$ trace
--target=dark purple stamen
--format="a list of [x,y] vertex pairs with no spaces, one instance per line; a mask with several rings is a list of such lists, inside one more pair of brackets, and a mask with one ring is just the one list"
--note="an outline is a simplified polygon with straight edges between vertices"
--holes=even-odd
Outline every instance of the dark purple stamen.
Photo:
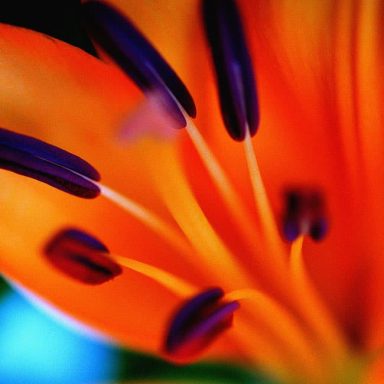
[[78,157],[66,151],[31,137],[6,130],[0,128],[0,168],[8,170],[43,182],[71,194],[84,198],[94,198],[100,194],[100,188],[92,181],[98,181],[100,177],[99,173],[90,164]]
[[154,90],[161,92],[164,104],[170,113],[174,116],[180,127],[186,126],[186,121],[175,100],[180,104],[191,117],[196,117],[196,108],[191,95],[181,80],[160,54],[132,23],[118,11],[106,3],[97,1],[88,1],[83,6],[85,21],[92,37],[95,41],[132,79],[144,92]]
[[73,228],[69,228],[61,231],[51,239],[44,249],[44,253],[51,264],[66,275],[86,284],[95,285],[101,284],[121,274],[122,270],[120,266],[108,257],[109,252],[106,246],[92,236],[82,231]]
[[286,240],[293,241],[301,235],[305,235],[307,234],[314,240],[319,241],[323,239],[327,233],[328,229],[328,222],[325,215],[324,200],[319,192],[320,191],[300,188],[286,190],[285,197],[285,210],[283,216],[283,222],[282,231]]
[[214,339],[224,331],[231,326],[234,311],[239,308],[239,303],[235,301],[231,302],[226,302],[222,301],[224,293],[220,288],[212,288],[202,292],[186,302],[182,306],[176,313],[171,322],[165,342],[164,351],[172,359],[176,361],[185,361],[190,360],[211,344]]
[[328,224],[327,220],[323,217],[319,217],[318,219],[314,220],[313,221],[310,228],[309,233],[309,234],[313,240],[317,241],[321,241],[326,235],[328,231]]
[[259,112],[255,78],[251,60],[247,46],[240,15],[234,0],[203,0],[202,6],[205,29],[212,55],[215,69],[220,101],[221,110],[226,128],[233,139],[240,141],[245,138],[247,123],[252,136],[256,133],[259,122]]
[[296,219],[287,215],[283,221],[283,231],[285,239],[290,242],[294,241],[295,239],[299,237],[301,233],[300,224],[299,220]]

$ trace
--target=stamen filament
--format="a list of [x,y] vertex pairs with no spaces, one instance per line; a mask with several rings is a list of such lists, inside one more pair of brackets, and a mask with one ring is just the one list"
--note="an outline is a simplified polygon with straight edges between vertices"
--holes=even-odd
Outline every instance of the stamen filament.
[[193,285],[185,280],[173,274],[162,269],[143,262],[122,256],[114,254],[107,254],[106,256],[117,262],[118,264],[131,270],[141,274],[155,281],[176,295],[182,298],[186,298],[194,295],[199,289]]
[[[220,193],[239,229],[242,236],[254,258],[257,261],[260,275],[267,277],[272,284],[281,292],[286,292],[287,288],[284,284],[284,276],[286,266],[283,261],[284,249],[280,246],[275,248],[273,252],[263,252],[260,247],[257,249],[254,244],[262,245],[264,237],[258,230],[258,226],[250,215],[248,210],[244,205],[241,199],[228,178],[224,170],[211,150],[196,126],[188,116],[184,113],[187,123],[186,130],[200,157]],[[278,244],[279,238],[274,242]],[[276,256],[271,258],[271,254]]]
[[[226,288],[234,288],[242,286],[253,286],[253,278],[245,271],[237,260],[235,256],[227,247],[211,225],[197,201],[193,193],[182,169],[178,155],[173,147],[163,147],[160,155],[162,160],[157,162],[157,166],[154,170],[154,176],[160,192],[169,210],[180,227],[193,246],[196,251],[193,257],[193,262],[203,268],[203,272],[211,278],[213,274],[220,285]],[[167,180],[166,184],[163,180]]]
[[290,259],[290,270],[295,290],[296,289],[298,309],[316,333],[318,336],[318,340],[322,342],[327,349],[338,359],[345,355],[347,351],[346,342],[343,336],[340,332],[334,320],[321,300],[305,269],[303,261],[302,250],[304,236],[301,236],[292,243]]
[[243,203],[216,157],[210,149],[207,143],[192,120],[186,116],[187,122],[186,130],[202,161],[213,181],[218,189],[230,212],[242,233],[244,238],[248,243],[252,238],[252,247],[258,240],[255,236],[262,238],[257,232],[257,227]]
[[[258,290],[252,289],[241,289],[228,293],[224,298],[229,301],[236,300],[234,301],[249,300],[251,305],[245,308],[259,320],[261,320],[274,335],[280,343],[287,354],[287,359],[293,359],[298,365],[303,364],[312,372],[321,373],[319,357],[311,344],[307,335],[303,332],[302,327],[298,324],[296,319],[284,308],[270,296]],[[279,319],[278,323],[275,319]]]
[[167,223],[155,214],[140,204],[125,196],[102,184],[97,183],[101,191],[102,196],[103,196],[129,213],[138,220],[151,229],[179,251],[186,254],[190,254],[192,250],[190,246],[180,233],[179,233]]
[[[249,242],[249,238],[254,240],[258,235],[255,229],[255,224],[232,185],[223,169],[196,126],[184,108],[170,91],[170,96],[181,111],[186,121],[186,125],[185,129],[189,136],[203,163],[227,205],[231,214],[236,221],[240,230],[245,240]],[[158,77],[159,82],[165,85],[162,80]],[[253,243],[251,247],[252,250]]]
[[244,143],[244,147],[249,173],[255,201],[264,233],[272,252],[270,256],[274,257],[274,261],[280,265],[285,263],[283,259],[285,252],[281,242],[270,204],[267,195],[257,160],[250,135],[249,129],[247,126]]

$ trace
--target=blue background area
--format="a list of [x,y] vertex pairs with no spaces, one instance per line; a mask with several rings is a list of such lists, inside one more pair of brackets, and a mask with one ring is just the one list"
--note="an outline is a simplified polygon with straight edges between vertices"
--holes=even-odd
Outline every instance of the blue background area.
[[36,307],[18,293],[7,286],[0,276],[0,384],[94,384],[118,382],[128,382],[134,380],[145,380],[156,383],[159,379],[169,383],[183,381],[193,384],[276,384],[258,373],[228,363],[210,362],[201,362],[197,364],[182,366],[171,364],[157,357],[122,349],[91,339],[64,326]]
[[102,382],[114,376],[116,371],[116,352],[112,347],[81,336],[62,326],[39,310],[35,309],[32,305],[15,292],[11,292],[0,299],[0,383],[13,384],[81,384]]

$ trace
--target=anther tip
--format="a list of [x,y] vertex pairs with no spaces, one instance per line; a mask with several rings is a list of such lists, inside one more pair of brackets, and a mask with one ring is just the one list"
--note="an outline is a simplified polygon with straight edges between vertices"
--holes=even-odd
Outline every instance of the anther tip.
[[77,156],[62,149],[44,142],[35,138],[0,128],[0,168],[40,181],[73,195],[84,198],[92,198],[97,197],[100,193],[100,188],[93,182],[101,179],[98,171],[87,162]]
[[221,288],[210,288],[198,294],[184,303],[173,316],[169,327],[164,346],[164,352],[167,357],[175,362],[190,362],[195,358],[204,350],[220,335],[231,326],[234,312],[239,308],[239,303],[235,301],[229,302],[222,301],[224,294]]
[[292,242],[297,239],[300,235],[300,229],[298,223],[293,220],[285,219],[283,225],[283,233],[284,237],[288,242]]
[[129,19],[116,8],[103,1],[91,1],[83,2],[83,18],[91,36],[100,48],[129,76],[144,93],[155,91],[162,94],[164,107],[175,119],[178,123],[178,127],[184,127],[186,123],[183,113],[178,104],[180,104],[187,114],[194,118],[196,114],[196,107],[193,99],[187,88],[175,72],[157,50]]
[[108,250],[106,246],[93,236],[76,228],[67,228],[62,230],[52,237],[43,249],[43,252],[47,259],[56,269],[79,282],[91,285],[97,285],[102,284],[121,274],[123,269],[114,261],[108,257]]
[[323,240],[328,231],[328,222],[326,218],[324,199],[318,188],[294,187],[286,190],[284,195],[285,203],[282,224],[282,230],[283,236],[287,241],[291,242],[295,240],[301,235],[309,235],[313,240],[318,241]]
[[320,218],[316,220],[312,222],[312,224],[309,231],[309,234],[312,239],[316,241],[320,241],[324,239],[328,232],[328,223],[326,219],[324,218]]
[[235,1],[231,0],[203,0],[202,5],[202,16],[204,23],[206,35],[212,55],[222,114],[225,126],[230,136],[237,141],[243,141],[248,131],[252,137],[256,132],[259,124],[259,110],[256,84],[251,57],[248,48],[239,10]]

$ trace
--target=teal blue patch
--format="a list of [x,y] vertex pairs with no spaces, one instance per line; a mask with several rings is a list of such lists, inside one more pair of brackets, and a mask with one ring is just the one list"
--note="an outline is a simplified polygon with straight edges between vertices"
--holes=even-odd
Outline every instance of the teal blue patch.
[[117,352],[112,347],[87,338],[75,333],[53,320],[44,313],[37,309],[12,290],[9,294],[4,295],[0,303],[0,317],[1,321],[0,336],[0,382],[12,384],[76,384],[109,382],[116,374],[116,360]]
[[0,312],[3,324],[0,335],[3,341],[1,345],[3,350],[1,355],[7,357],[0,360],[0,377],[5,378],[10,382],[17,384],[27,382],[33,384],[44,384],[54,382],[58,384],[81,384],[85,382],[97,382],[101,379],[108,381],[122,381],[126,382],[138,380],[153,381],[165,381],[170,383],[211,384],[278,384],[262,374],[253,371],[246,367],[222,362],[203,362],[182,366],[172,364],[153,356],[132,351],[117,349],[110,345],[103,345],[71,332],[50,319],[16,294],[0,276]]

